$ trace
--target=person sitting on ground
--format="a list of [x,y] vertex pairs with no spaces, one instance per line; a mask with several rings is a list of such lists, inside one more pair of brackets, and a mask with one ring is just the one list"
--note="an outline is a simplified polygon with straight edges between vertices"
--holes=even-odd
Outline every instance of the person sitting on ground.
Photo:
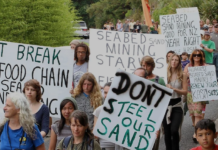
[[198,143],[199,141],[200,146],[199,146],[195,148],[190,149],[192,150],[218,150],[218,145],[215,145],[214,140],[217,136],[216,127],[215,129],[215,124],[212,120],[208,119],[205,119],[201,120],[196,124],[195,129],[196,136]]
[[57,121],[53,124],[52,123],[51,130],[51,135],[49,147],[49,150],[55,150],[56,144],[58,143],[64,138],[70,135],[72,135],[70,125],[70,120],[69,118],[73,111],[78,109],[76,101],[73,97],[65,97],[60,104],[60,109],[61,119]]
[[36,123],[39,129],[42,136],[43,137],[44,137],[48,134],[49,130],[49,110],[47,106],[41,102],[41,98],[42,94],[41,91],[41,87],[40,83],[36,80],[34,79],[32,79],[28,81],[24,84],[23,92],[25,95],[28,101],[29,101],[31,113],[33,114],[36,120]]
[[89,126],[88,118],[86,114],[87,113],[77,110],[71,114],[70,119],[72,135],[67,137],[60,141],[57,147],[57,150],[72,150],[70,149],[79,150],[101,150],[101,149],[97,141],[94,140],[94,136]]
[[19,150],[23,149],[28,150],[45,150],[44,140],[43,139],[38,128],[35,123],[35,119],[31,112],[28,101],[24,96],[23,94],[16,92],[15,93],[11,93],[7,95],[6,103],[4,107],[5,116],[4,120],[0,125],[0,133],[1,131],[0,138],[0,149],[3,150]]

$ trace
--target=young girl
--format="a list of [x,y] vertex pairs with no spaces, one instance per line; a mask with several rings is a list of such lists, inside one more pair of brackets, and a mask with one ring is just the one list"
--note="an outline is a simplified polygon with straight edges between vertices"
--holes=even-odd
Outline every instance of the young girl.
[[185,67],[188,63],[190,63],[189,59],[188,61],[188,53],[187,52],[183,52],[181,56],[182,60],[181,59],[182,69],[183,71]]

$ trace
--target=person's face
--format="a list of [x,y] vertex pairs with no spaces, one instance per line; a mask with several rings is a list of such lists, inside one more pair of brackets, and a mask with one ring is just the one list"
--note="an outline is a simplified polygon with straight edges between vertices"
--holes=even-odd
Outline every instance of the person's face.
[[204,24],[204,22],[202,21],[200,21],[200,26],[203,26]]
[[83,83],[83,92],[87,94],[91,93],[93,87],[93,83],[87,80],[86,79]]
[[141,69],[139,69],[135,71],[134,74],[140,77],[144,78],[145,76],[145,71]]
[[168,53],[167,56],[167,57],[168,63],[172,55],[172,53]]
[[84,137],[86,130],[88,127],[86,126],[82,126],[79,122],[79,121],[74,119],[73,117],[71,120],[71,130],[74,137],[75,138],[80,138]]
[[62,109],[61,112],[63,116],[66,120],[69,119],[69,118],[71,114],[74,110],[74,106],[73,106],[72,102],[69,102],[66,104],[65,105]]
[[[215,31],[216,32],[218,32],[218,26],[214,27]],[[212,28],[211,27],[211,29],[212,29]]]
[[147,71],[148,75],[148,76],[152,74],[153,68],[151,65],[149,65],[144,62],[143,62],[141,67],[145,69]]
[[76,46],[77,45],[71,44],[71,49],[74,50],[75,50]]
[[25,97],[26,95],[27,99],[32,100],[36,100],[37,93],[34,87],[30,86],[27,86],[25,89]]
[[215,20],[213,20],[213,25],[217,24],[217,21]]
[[206,21],[206,24],[210,24],[210,20],[208,18]]
[[15,106],[9,98],[8,100],[7,98],[6,103],[3,109],[4,109],[5,115],[5,117],[10,119],[11,118],[17,115],[18,115],[19,111],[19,109],[15,109],[17,108]]
[[207,41],[210,40],[210,35],[204,35],[204,39]]
[[198,129],[197,131],[196,138],[199,143],[202,147],[204,149],[211,149],[209,148],[213,149],[214,145],[214,138],[216,138],[216,134],[212,132],[214,131],[207,129],[208,130],[203,129],[203,130]]
[[81,61],[85,60],[86,56],[86,52],[85,48],[81,47],[78,47],[77,52],[77,57],[79,61]]
[[182,56],[182,60],[187,60],[188,56],[186,55],[182,55],[181,58]]
[[104,90],[104,98],[106,99],[108,93],[110,88],[109,86],[105,86],[103,90]]
[[194,62],[199,62],[201,59],[202,55],[198,52],[193,54],[193,58]]
[[173,56],[171,60],[171,66],[172,68],[176,68],[178,66],[179,62],[179,58],[177,56]]
[[[209,27],[208,31],[211,32],[212,32],[213,28],[211,27]],[[216,28],[215,29],[216,31]]]

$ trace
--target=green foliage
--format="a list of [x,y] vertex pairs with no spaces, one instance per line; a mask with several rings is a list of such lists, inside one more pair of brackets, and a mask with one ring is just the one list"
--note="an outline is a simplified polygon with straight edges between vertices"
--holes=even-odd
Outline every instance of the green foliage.
[[71,7],[71,3],[67,0],[0,0],[0,40],[30,44],[42,45],[47,46],[51,46],[55,47],[56,46],[68,45],[72,38],[73,32],[76,30],[72,28],[72,21],[78,19],[76,15],[75,9]]
[[204,19],[208,19],[207,18],[211,20],[212,21],[214,19],[218,19],[218,2],[215,0],[206,0],[208,1],[204,1],[200,7],[201,13],[202,15],[200,16]]

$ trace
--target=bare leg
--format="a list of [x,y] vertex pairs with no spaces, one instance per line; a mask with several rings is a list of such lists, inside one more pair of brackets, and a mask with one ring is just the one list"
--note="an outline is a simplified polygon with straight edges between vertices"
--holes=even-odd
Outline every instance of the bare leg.
[[195,124],[195,116],[192,116],[192,125],[194,128]]

